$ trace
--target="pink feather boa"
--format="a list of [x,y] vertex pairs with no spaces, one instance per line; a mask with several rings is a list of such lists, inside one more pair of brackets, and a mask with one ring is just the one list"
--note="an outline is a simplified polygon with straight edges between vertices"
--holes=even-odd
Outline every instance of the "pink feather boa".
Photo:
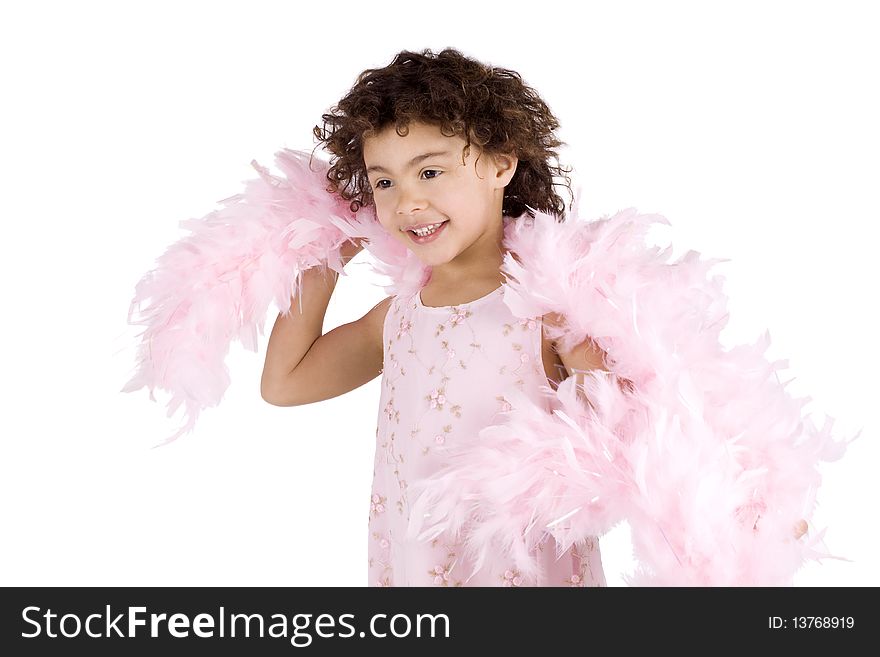
[[[647,248],[643,239],[650,225],[667,219],[626,209],[609,218],[584,223],[572,212],[564,224],[539,212],[533,222],[520,222],[504,242],[509,251],[501,268],[507,279],[504,301],[517,318],[536,318],[554,311],[565,320],[546,332],[566,352],[590,337],[607,352],[608,371],[587,372],[581,386],[570,376],[555,390],[545,387],[552,413],[519,393],[503,423],[482,429],[477,440],[450,456],[444,469],[409,486],[418,495],[410,516],[409,537],[428,540],[445,531],[462,539],[478,570],[489,551],[509,552],[522,572],[535,575],[534,547],[552,537],[560,553],[591,536],[604,534],[622,519],[630,524],[638,567],[628,584],[671,586],[788,585],[805,559],[832,556],[817,549],[825,530],[797,541],[793,536],[794,523],[811,515],[819,482],[818,461],[839,459],[846,445],[831,438],[829,421],[820,432],[800,411],[807,400],[792,400],[775,374],[787,362],[768,363],[763,355],[770,341],[766,332],[758,343],[724,351],[718,337],[728,318],[721,277],[707,278],[709,267],[722,260],[701,261],[693,250],[675,262],[666,262],[671,249]],[[632,389],[619,385],[621,377],[633,383]]]
[[[427,540],[443,531],[460,536],[479,567],[489,551],[508,551],[524,573],[534,574],[533,547],[553,537],[560,552],[625,520],[631,527],[638,567],[630,585],[790,585],[793,574],[807,558],[830,557],[821,540],[825,530],[795,541],[792,524],[811,515],[819,482],[818,461],[839,459],[847,444],[830,438],[830,421],[819,431],[800,411],[807,400],[791,399],[775,373],[786,361],[770,363],[762,356],[770,342],[767,333],[755,344],[724,350],[718,337],[728,318],[721,277],[706,277],[716,260],[701,261],[693,250],[676,262],[667,262],[671,250],[645,246],[644,237],[652,222],[670,223],[660,215],[640,215],[632,208],[591,223],[580,219],[573,208],[563,224],[546,214],[505,221],[504,301],[517,318],[536,318],[554,311],[564,320],[546,331],[566,351],[590,337],[607,352],[607,371],[589,371],[580,386],[573,377],[544,390],[551,412],[526,396],[515,396],[502,424],[486,427],[469,447],[451,455],[444,470],[410,485],[420,494],[411,514],[410,536]],[[392,278],[387,294],[408,294],[423,287],[431,270],[381,228],[372,213],[364,220],[349,211],[347,202],[326,192],[326,162],[310,169],[307,153],[283,149],[275,156],[282,178],[253,163],[260,176],[203,219],[180,222],[194,234],[173,245],[137,285],[128,321],[146,326],[138,355],[138,370],[122,391],[156,387],[169,391],[168,416],[183,404],[187,422],[166,443],[193,429],[200,410],[218,404],[230,382],[224,361],[233,338],[254,352],[271,300],[286,314],[306,269],[325,265],[344,275],[338,248],[350,238],[364,237],[376,272]],[[631,390],[618,385],[622,378],[632,382]],[[136,321],[132,313],[148,302]]]
[[398,242],[390,238],[372,216],[360,222],[343,199],[325,192],[327,163],[302,152],[285,149],[276,153],[276,164],[284,177],[272,175],[266,168],[252,162],[260,177],[245,182],[244,192],[219,202],[225,206],[199,219],[179,222],[193,234],[175,243],[158,260],[158,265],[139,281],[127,315],[130,324],[146,326],[138,352],[136,373],[121,390],[128,393],[148,386],[153,402],[155,387],[170,393],[166,414],[170,417],[183,405],[186,423],[157,447],[164,445],[193,430],[201,410],[218,405],[231,381],[224,361],[232,341],[238,339],[249,351],[257,352],[257,333],[261,333],[271,301],[285,314],[290,312],[290,300],[300,289],[302,272],[316,266],[326,266],[345,276],[339,248],[352,237],[364,237],[380,262],[373,268],[394,281],[385,291],[390,294],[419,289],[428,273],[414,255]]

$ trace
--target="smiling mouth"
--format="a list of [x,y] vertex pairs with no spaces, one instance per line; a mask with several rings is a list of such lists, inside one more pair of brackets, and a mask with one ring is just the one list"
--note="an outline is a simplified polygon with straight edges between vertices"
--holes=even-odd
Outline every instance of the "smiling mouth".
[[409,232],[413,233],[418,236],[424,237],[433,233],[442,225],[446,223],[446,221],[441,222],[437,222],[418,229],[409,228],[404,232]]
[[410,236],[411,240],[418,244],[428,243],[437,237],[440,233],[444,231],[448,220],[429,225],[417,230],[407,229],[404,232]]

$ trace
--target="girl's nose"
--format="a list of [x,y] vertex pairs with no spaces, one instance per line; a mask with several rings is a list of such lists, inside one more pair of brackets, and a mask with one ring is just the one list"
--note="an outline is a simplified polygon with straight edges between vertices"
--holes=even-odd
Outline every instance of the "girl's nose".
[[398,215],[411,215],[420,210],[424,210],[426,206],[426,202],[424,198],[417,190],[412,188],[412,186],[408,187],[402,185],[399,188],[396,211]]

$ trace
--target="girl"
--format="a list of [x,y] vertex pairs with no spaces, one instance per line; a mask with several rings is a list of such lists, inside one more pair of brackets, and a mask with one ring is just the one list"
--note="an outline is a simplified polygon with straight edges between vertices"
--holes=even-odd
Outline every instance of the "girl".
[[[286,180],[253,163],[261,177],[202,222],[186,222],[197,233],[163,255],[160,268],[140,281],[131,308],[151,297],[139,371],[123,390],[160,386],[173,392],[168,415],[185,403],[189,430],[202,408],[218,403],[229,380],[222,361],[233,336],[256,352],[256,334],[271,298],[281,307],[269,340],[261,383],[262,397],[276,406],[295,406],[333,398],[383,374],[368,525],[369,583],[374,586],[605,586],[597,537],[624,519],[629,523],[640,568],[629,583],[672,585],[785,585],[805,559],[820,557],[821,536],[803,538],[819,481],[816,462],[840,458],[845,447],[801,418],[801,404],[789,397],[763,353],[768,342],[725,350],[718,339],[727,317],[720,278],[706,279],[706,270],[720,260],[700,261],[693,250],[671,265],[666,251],[643,246],[648,224],[665,218],[627,210],[588,224],[566,210],[553,185],[566,171],[554,165],[557,121],[545,103],[513,71],[490,67],[448,48],[440,53],[401,51],[386,68],[367,70],[313,133],[335,159],[316,177],[299,152],[282,151],[277,160]],[[322,335],[323,317],[343,265],[366,245],[393,282],[392,293],[361,318]]]
[[[552,185],[556,120],[548,107],[512,70],[492,69],[449,49],[436,55],[401,52],[386,68],[367,72],[324,120],[332,128],[314,132],[340,160],[327,172],[335,190],[358,205],[373,205],[380,226],[432,269],[429,282],[413,295],[387,297],[360,319],[321,335],[324,315],[338,275],[329,276],[320,268],[309,270],[303,283],[302,314],[279,315],[269,340],[261,385],[264,400],[277,405],[290,406],[316,402],[348,392],[383,374],[369,523],[369,583],[376,586],[605,586],[597,539],[593,538],[559,557],[549,545],[535,556],[540,566],[537,578],[520,574],[509,559],[499,557],[470,578],[473,567],[451,536],[439,536],[427,544],[403,538],[412,505],[408,485],[416,478],[437,470],[451,446],[468,441],[510,407],[507,392],[516,388],[539,400],[541,387],[570,373],[602,366],[602,352],[585,344],[560,354],[541,328],[544,320],[520,322],[502,301],[503,221],[523,214],[527,206],[557,213],[562,204]],[[343,249],[344,258],[351,258],[361,247],[354,244]]]

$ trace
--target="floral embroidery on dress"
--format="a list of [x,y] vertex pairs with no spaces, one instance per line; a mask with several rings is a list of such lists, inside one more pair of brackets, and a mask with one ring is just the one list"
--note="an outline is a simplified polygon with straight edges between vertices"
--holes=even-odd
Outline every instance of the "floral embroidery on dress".
[[447,356],[450,360],[454,358],[456,353],[454,349],[449,346],[449,342],[445,340],[441,341],[441,345]]
[[371,556],[368,561],[368,566],[371,571],[377,570],[376,580],[373,582],[375,586],[384,587],[388,587],[393,586],[392,575],[393,570],[391,565],[390,554],[391,542],[387,534],[382,534],[374,531],[371,535],[372,540],[378,544],[378,552],[375,556]]
[[430,543],[430,547],[435,550],[436,554],[443,555],[443,563],[436,563],[433,568],[429,569],[428,574],[434,586],[452,587],[461,587],[463,583],[462,581],[453,577],[453,571],[459,560],[457,556],[457,552],[459,548],[457,544],[447,544],[439,538],[435,538]]
[[449,321],[452,326],[456,326],[463,322],[466,319],[471,316],[471,312],[467,309],[463,310],[457,307],[453,308],[453,313]]
[[433,578],[433,584],[436,586],[449,586],[450,580],[450,567],[442,565],[437,565],[427,573]]
[[398,341],[403,335],[408,333],[412,326],[412,324],[405,318],[401,318],[397,334]]
[[378,515],[385,512],[385,502],[387,498],[378,494],[374,493],[372,496],[370,510],[373,515]]
[[506,587],[519,586],[523,583],[523,579],[519,572],[515,570],[509,569],[504,572],[502,579],[503,583],[502,586]]
[[[446,458],[478,441],[481,429],[507,421],[501,414],[513,411],[508,391],[516,389],[551,412],[541,388],[549,383],[543,365],[541,318],[517,319],[503,302],[503,288],[471,303],[440,307],[424,307],[416,295],[393,299],[383,323],[383,364],[376,436],[376,454],[370,505],[368,553],[369,586],[508,587],[541,586],[604,586],[597,548],[593,554],[585,544],[583,554],[572,550],[557,558],[555,549],[539,550],[535,557],[539,565],[537,578],[527,577],[510,561],[510,554],[488,553],[481,568],[474,573],[476,556],[464,551],[463,539],[442,533],[426,541],[406,536],[412,509],[409,486],[447,465]],[[472,522],[482,521],[475,511]]]
[[442,407],[446,400],[445,396],[443,393],[443,389],[434,389],[430,394],[429,399],[431,408],[438,408],[442,409]]
[[[568,580],[570,586],[590,587],[607,587],[603,571],[601,573],[601,560],[598,548],[598,539],[594,537],[589,537],[581,543],[572,546],[572,557],[577,571]],[[600,572],[594,572],[594,562]]]

